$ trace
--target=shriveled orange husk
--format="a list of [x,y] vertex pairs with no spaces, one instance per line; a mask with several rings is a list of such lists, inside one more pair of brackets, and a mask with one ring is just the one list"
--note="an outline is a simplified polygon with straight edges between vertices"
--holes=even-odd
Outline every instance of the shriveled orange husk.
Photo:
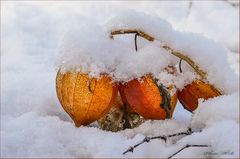
[[162,86],[158,86],[156,81],[150,75],[146,75],[148,76],[143,77],[141,81],[135,79],[125,84],[121,84],[119,87],[119,91],[124,102],[125,102],[136,112],[142,116],[146,119],[162,119],[171,118],[176,105],[177,99],[176,95],[175,93],[172,97],[169,93],[167,89],[166,89]]
[[131,109],[130,107],[123,103],[121,98],[119,94],[109,112],[104,115],[103,117],[98,120],[99,127],[104,130],[116,132],[117,131],[123,130],[129,128],[134,128],[138,126],[142,123],[144,122],[144,118],[142,117]]
[[180,102],[184,107],[186,109],[190,111],[194,111],[198,106],[198,99],[202,98],[206,100],[210,98],[212,98],[221,95],[221,93],[213,86],[209,84],[204,82],[201,80],[197,80],[193,82],[192,83],[187,85],[183,90],[177,92],[177,95]]
[[107,112],[108,112],[111,106],[115,100],[117,93],[117,87],[111,83],[111,78],[103,74],[99,79],[94,78],[90,78],[87,74],[67,72],[63,74],[59,71],[56,78],[56,85],[57,95],[60,102],[65,111],[68,113],[75,123],[76,126],[78,127],[82,125],[87,125],[95,121],[101,117]]

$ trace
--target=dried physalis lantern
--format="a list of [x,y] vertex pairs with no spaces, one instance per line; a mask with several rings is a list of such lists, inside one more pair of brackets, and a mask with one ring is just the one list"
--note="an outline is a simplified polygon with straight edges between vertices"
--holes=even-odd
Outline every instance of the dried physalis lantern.
[[121,98],[119,94],[109,112],[104,115],[103,117],[98,120],[99,127],[104,130],[116,132],[117,131],[123,130],[129,128],[134,128],[138,126],[144,122],[144,121],[143,117],[142,117],[131,109],[130,107],[123,103]]
[[177,95],[180,102],[183,106],[186,109],[192,112],[193,111],[198,107],[198,99],[202,98],[206,100],[210,98],[212,98],[221,95],[221,94],[214,86],[207,83],[199,79],[189,84],[182,90],[177,92]]
[[167,88],[161,84],[159,85],[157,80],[152,77],[151,75],[148,75],[143,77],[142,76],[141,80],[135,79],[128,82],[119,86],[119,91],[124,102],[125,102],[136,112],[142,116],[146,119],[162,119],[171,118],[174,111],[176,105],[177,99],[176,93],[172,95],[171,95],[169,90],[173,88]]
[[[197,109],[198,105],[198,100],[202,98],[202,99],[206,100],[210,98],[216,97],[221,95],[221,92],[216,88],[212,85],[207,82],[207,74],[203,71],[197,66],[195,64],[195,67],[193,67],[195,71],[201,78],[202,79],[197,79],[190,84],[186,85],[183,90],[178,90],[177,93],[178,99],[185,109],[191,112]],[[181,67],[181,63],[182,59],[181,59],[179,64],[179,68],[180,72],[182,72]],[[188,60],[192,61],[189,63],[193,64],[190,66],[193,66],[194,62],[190,59]]]
[[75,123],[76,126],[78,127],[82,125],[87,125],[95,121],[100,118],[106,113],[107,113],[112,105],[116,98],[117,92],[117,87],[112,83],[111,78],[105,75],[101,75],[99,79],[89,77],[87,74],[79,73],[74,73],[70,72],[62,73],[59,70],[56,79],[56,85],[57,95],[60,102],[65,111],[68,113]]

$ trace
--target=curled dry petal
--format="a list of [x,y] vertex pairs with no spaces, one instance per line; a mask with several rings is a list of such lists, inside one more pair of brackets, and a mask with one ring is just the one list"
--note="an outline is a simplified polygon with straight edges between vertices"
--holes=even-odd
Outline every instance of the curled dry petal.
[[190,111],[194,111],[198,106],[198,99],[202,98],[206,100],[210,98],[217,97],[215,96],[220,96],[221,94],[215,87],[207,83],[202,81],[203,80],[197,80],[188,85],[182,90],[177,92],[178,98],[180,102],[184,107],[186,109]]

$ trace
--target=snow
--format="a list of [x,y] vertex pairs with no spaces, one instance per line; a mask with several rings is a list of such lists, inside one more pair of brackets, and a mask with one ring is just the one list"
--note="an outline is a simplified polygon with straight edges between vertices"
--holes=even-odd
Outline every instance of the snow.
[[[185,27],[181,27],[186,31],[190,30],[198,33],[202,33],[208,37],[209,37],[220,43],[225,45],[231,50],[236,51],[234,52],[239,52],[239,38],[232,38],[235,36],[239,34],[239,19],[237,16],[238,13],[239,15],[239,11],[230,5],[227,5],[221,2],[216,3],[212,2],[198,2],[192,5],[192,11],[188,18],[186,23],[192,25],[185,25]],[[229,32],[225,35],[224,33],[225,31]],[[213,28],[208,27],[206,26],[210,26]],[[238,2],[240,1],[236,1],[234,2]]]
[[[128,81],[135,78],[139,78],[144,75],[150,73],[156,75],[169,65],[177,65],[179,60],[165,50],[159,47],[158,41],[167,45],[189,57],[203,70],[207,73],[209,82],[213,84],[224,93],[231,93],[236,91],[238,83],[237,77],[228,64],[226,49],[201,35],[173,30],[170,24],[160,18],[142,13],[137,12],[130,10],[128,10],[113,18],[104,26],[107,31],[103,31],[102,26],[95,25],[86,21],[82,22],[76,27],[69,27],[71,29],[66,35],[61,52],[58,62],[58,68],[60,68],[64,71],[78,71],[88,73],[92,76],[98,76],[102,73],[106,73],[113,77],[114,80],[119,81]],[[155,37],[156,45],[150,44],[146,44],[136,53],[134,53],[134,49],[127,48],[122,42],[112,40],[109,38],[110,32],[118,29],[134,29],[141,30],[148,34]],[[183,76],[184,81],[181,86],[178,82],[175,82],[178,89],[182,89],[185,85],[190,83],[195,78],[188,79]],[[184,72],[195,72],[185,67]],[[225,72],[225,76],[221,75]],[[208,66],[211,62],[211,67]]]
[[[214,84],[217,88],[221,89],[224,93],[231,93],[236,91],[236,85],[238,85],[238,81],[236,77],[227,62],[227,55],[226,51],[223,47],[204,37],[200,35],[186,32],[182,32],[173,30],[170,24],[160,18],[145,14],[131,11],[127,11],[109,21],[107,25],[109,32],[120,29],[134,29],[141,30],[146,33],[152,36],[163,45],[165,44],[189,57],[203,70],[208,74],[208,78],[209,82]],[[159,64],[165,59],[159,59]],[[178,88],[180,88],[189,83],[183,83],[185,84]],[[225,72],[225,76],[222,76],[223,72]],[[211,67],[208,66],[211,62]],[[160,52],[156,50],[159,55]],[[150,65],[145,67],[151,67]],[[156,74],[156,72],[153,73]]]
[[[210,2],[193,1],[191,8],[188,1],[175,2],[165,1],[141,1],[137,3],[133,2],[79,2],[75,1],[67,2],[1,2],[1,147],[1,157],[127,157],[168,157],[187,144],[207,144],[212,146],[205,148],[189,148],[180,153],[175,157],[206,157],[239,158],[239,40],[237,36],[239,32],[239,7],[233,7],[224,1]],[[69,69],[77,71],[89,72],[91,76],[97,76],[102,72],[108,73],[115,81],[127,81],[150,72],[169,85],[173,83],[179,88],[193,80],[196,76],[186,63],[182,63],[183,74],[170,75],[163,71],[164,67],[170,64],[178,64],[178,60],[159,47],[162,42],[167,43],[175,49],[184,53],[194,59],[208,74],[208,80],[224,91],[225,95],[205,101],[200,100],[199,108],[192,113],[187,112],[178,102],[173,119],[161,121],[147,121],[135,129],[129,129],[114,133],[101,130],[94,125],[76,128],[71,120],[62,108],[57,98],[55,88],[56,66],[65,66],[65,71]],[[119,24],[123,25],[131,25],[138,28],[155,37],[157,41],[152,44],[138,37],[139,51],[135,53],[133,36],[116,36],[113,40],[108,38],[108,30]],[[196,131],[202,128],[202,132],[198,132],[188,136],[175,137],[166,143],[161,140],[154,140],[137,147],[133,153],[122,154],[128,147],[141,141],[145,136],[166,135],[187,130],[189,124]],[[129,9],[137,10],[135,12],[129,11]],[[61,57],[65,57],[63,62]]]
[[[204,124],[209,125],[214,125],[214,123],[219,122],[226,119],[230,119],[236,122],[237,123],[239,123],[239,101],[238,96],[239,98],[239,92],[236,92],[236,93],[229,95],[225,95],[210,99],[204,102],[202,100],[200,104],[199,103],[199,108],[196,110],[192,119],[192,125],[200,125]],[[217,108],[217,112],[216,110]]]
[[[109,74],[115,81],[124,81],[126,82],[132,79],[137,78],[149,73],[157,73],[177,59],[172,57],[164,50],[155,45],[151,44],[147,44],[136,53],[135,50],[124,45],[127,42],[121,42],[118,38],[117,40],[113,40],[109,38],[109,33],[103,30],[102,26],[96,25],[93,22],[85,21],[75,27],[71,27],[70,31],[68,31],[64,39],[63,43],[63,47],[60,51],[60,54],[57,61],[57,69],[61,68],[61,72],[70,71],[78,71],[88,73],[92,76],[97,77],[103,73]],[[95,37],[93,38],[87,38],[89,37]],[[163,62],[158,62],[161,60]]]

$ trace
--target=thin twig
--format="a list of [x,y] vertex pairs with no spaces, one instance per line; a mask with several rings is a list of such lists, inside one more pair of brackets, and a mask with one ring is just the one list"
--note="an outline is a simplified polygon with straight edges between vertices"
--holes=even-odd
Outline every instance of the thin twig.
[[180,73],[182,73],[181,62],[182,64],[182,59],[180,59],[179,64],[179,69]]
[[164,140],[164,142],[166,142],[168,138],[179,136],[184,135],[188,136],[186,135],[190,135],[195,132],[190,128],[189,127],[187,131],[186,131],[173,134],[167,135],[156,136],[150,137],[145,137],[142,141],[138,143],[133,146],[130,146],[124,153],[123,151],[123,155],[129,152],[133,152],[135,148],[141,145],[141,144],[150,142],[151,140],[158,139]]
[[210,145],[194,145],[188,144],[173,154],[169,157],[167,158],[170,159],[175,156],[175,155],[179,153],[185,149],[191,147],[210,147]]
[[136,33],[135,36],[134,40],[135,42],[135,47],[136,53],[138,51],[137,42],[137,36],[140,34]]

